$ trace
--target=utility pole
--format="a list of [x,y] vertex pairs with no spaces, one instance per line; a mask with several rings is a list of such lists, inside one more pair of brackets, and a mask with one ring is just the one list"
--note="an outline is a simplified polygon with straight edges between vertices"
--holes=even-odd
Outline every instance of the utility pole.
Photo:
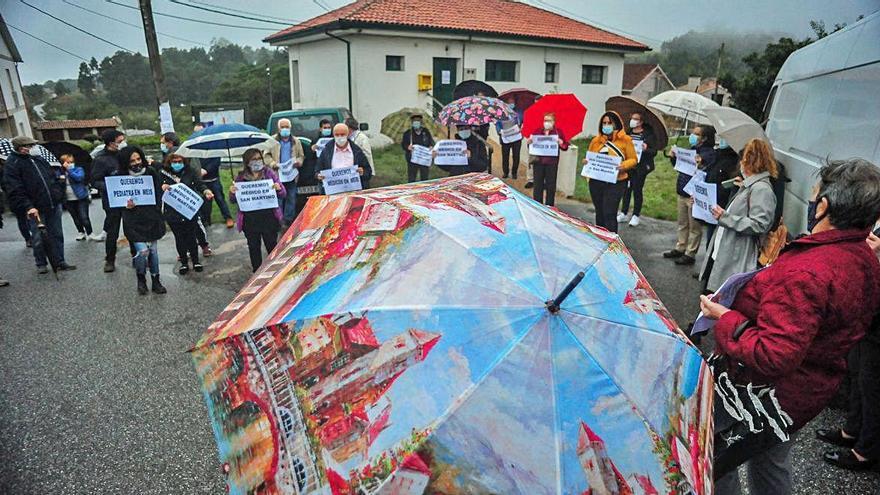
[[719,52],[716,70],[715,76],[716,82],[713,95],[713,100],[720,105],[722,104],[717,101],[718,92],[718,88],[720,84],[720,76],[722,64],[723,51],[726,44],[722,43]]
[[272,87],[271,70],[270,66],[268,64],[266,67],[266,71],[268,82],[269,103],[270,109],[270,114],[274,113],[274,103]]
[[165,84],[165,78],[160,56],[152,10],[151,0],[139,0],[140,11],[141,13],[151,70],[159,108],[161,132],[173,132],[174,129],[169,100]]

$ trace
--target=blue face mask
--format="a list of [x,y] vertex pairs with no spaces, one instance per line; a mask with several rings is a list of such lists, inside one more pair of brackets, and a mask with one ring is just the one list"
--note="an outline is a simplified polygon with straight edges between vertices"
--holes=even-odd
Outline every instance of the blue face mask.
[[186,163],[182,162],[171,162],[171,167],[174,172],[181,172],[184,168]]
[[697,145],[699,141],[699,136],[697,136],[697,135],[693,133],[689,135],[689,144],[693,147]]
[[458,132],[458,133],[461,138],[465,140],[469,139],[471,136],[471,131],[469,130],[462,130]]
[[322,130],[321,128],[321,135],[325,137],[327,137],[331,136],[332,132],[332,129],[327,128],[323,128]]
[[161,143],[160,144],[160,148],[163,153],[167,153],[168,151],[168,146],[163,142]]
[[610,135],[612,134],[614,130],[614,126],[612,125],[602,125],[602,133],[605,135]]
[[718,148],[721,149],[727,149],[729,146],[727,142],[724,138],[719,138],[718,144]]
[[291,134],[291,130],[288,128],[281,128],[279,131],[279,135],[282,137],[289,137]]

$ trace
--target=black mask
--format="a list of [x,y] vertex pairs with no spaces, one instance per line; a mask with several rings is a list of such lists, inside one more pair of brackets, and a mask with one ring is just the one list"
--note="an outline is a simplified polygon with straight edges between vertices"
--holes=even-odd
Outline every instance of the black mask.
[[822,198],[818,198],[814,201],[810,201],[808,205],[807,220],[807,231],[811,233],[814,228],[827,216],[828,209],[819,217],[817,219],[816,214],[818,203],[818,201]]

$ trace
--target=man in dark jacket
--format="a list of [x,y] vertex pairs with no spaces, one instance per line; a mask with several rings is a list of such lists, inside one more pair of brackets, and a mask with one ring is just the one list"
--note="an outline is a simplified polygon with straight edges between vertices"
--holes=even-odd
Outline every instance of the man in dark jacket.
[[483,141],[477,133],[479,126],[472,127],[463,127],[458,130],[455,138],[466,142],[467,147],[468,165],[464,166],[442,165],[438,167],[449,173],[450,176],[454,176],[477,172],[484,172],[488,170],[489,166],[489,159],[486,146]]
[[415,164],[411,162],[413,145],[420,145],[429,148],[434,147],[434,139],[428,130],[423,127],[423,118],[421,114],[412,114],[410,118],[411,124],[411,128],[404,132],[401,142],[401,146],[404,152],[407,165],[407,172],[408,182],[415,182],[418,174],[419,180],[423,181],[429,178],[430,167]]
[[[19,136],[11,140],[14,152],[8,156],[4,171],[4,179],[11,208],[26,212],[32,237],[33,251],[38,273],[44,274],[48,272],[47,250],[51,250],[59,262],[59,270],[72,270],[76,267],[65,262],[64,255],[64,243],[61,219],[62,211],[61,205],[65,196],[65,184],[53,171],[49,163],[43,157],[31,155],[31,150],[36,141],[26,136]],[[51,246],[44,246],[37,227],[41,221],[46,226]]]
[[102,207],[105,213],[105,217],[103,229],[105,238],[105,257],[104,272],[115,272],[115,263],[122,211],[118,208],[110,208],[104,179],[109,176],[115,175],[119,167],[117,155],[120,149],[125,147],[125,135],[116,129],[103,131],[101,138],[106,146],[93,159],[91,184],[100,192],[102,199]]
[[333,132],[334,143],[326,145],[318,159],[318,171],[319,180],[322,180],[320,170],[324,170],[356,166],[360,175],[361,183],[363,189],[369,188],[369,182],[372,175],[368,160],[362,149],[349,140],[349,128],[343,123],[334,125]]

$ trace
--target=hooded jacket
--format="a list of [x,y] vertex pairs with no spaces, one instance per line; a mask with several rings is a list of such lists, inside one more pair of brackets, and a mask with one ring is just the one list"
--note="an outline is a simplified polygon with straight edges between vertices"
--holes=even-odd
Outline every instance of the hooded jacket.
[[[157,204],[136,206],[132,209],[122,208],[123,230],[126,238],[131,242],[153,242],[163,237],[166,232],[165,222],[161,209],[161,202],[157,200]],[[161,191],[161,181],[155,168],[147,166],[143,174],[152,177],[155,191]]]
[[[610,111],[603,113],[599,120],[599,126],[597,135],[592,139],[587,150],[598,153],[611,154],[615,156],[620,156],[621,160],[618,176],[618,181],[626,180],[629,176],[629,171],[635,168],[638,164],[638,158],[631,138],[623,129],[623,123],[621,117],[615,112]],[[615,123],[616,130],[612,132],[610,138],[602,133],[601,123],[605,116],[609,116]],[[615,150],[607,145],[609,142],[623,154],[621,155]]]
[[43,158],[38,156],[24,155],[14,151],[8,157],[3,171],[4,177],[3,181],[11,211],[23,213],[32,208],[42,212],[50,212],[63,202],[65,195],[65,183],[58,176],[47,161]]

